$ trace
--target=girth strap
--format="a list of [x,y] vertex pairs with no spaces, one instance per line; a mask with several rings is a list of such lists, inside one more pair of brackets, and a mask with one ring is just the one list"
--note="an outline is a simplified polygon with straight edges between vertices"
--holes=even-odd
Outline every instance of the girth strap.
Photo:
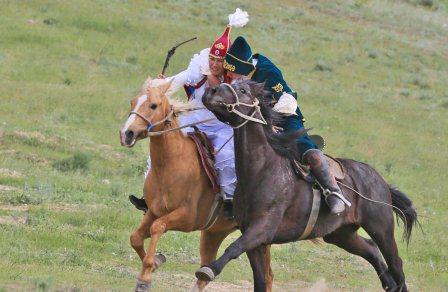
[[299,240],[302,240],[307,238],[311,233],[317,221],[320,208],[321,198],[321,193],[319,189],[313,188],[312,187],[313,193],[313,199],[312,206],[309,218],[306,226],[302,234],[299,238]]
[[220,208],[222,204],[222,201],[218,192],[215,196],[214,200],[210,209],[209,215],[207,216],[206,223],[198,230],[207,230],[215,224],[218,218]]

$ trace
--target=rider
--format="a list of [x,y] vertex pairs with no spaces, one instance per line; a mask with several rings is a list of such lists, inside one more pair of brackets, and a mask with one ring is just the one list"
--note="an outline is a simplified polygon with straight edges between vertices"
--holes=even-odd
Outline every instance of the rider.
[[[273,109],[286,115],[288,115],[282,125],[284,131],[289,132],[304,129],[304,118],[297,104],[297,93],[292,90],[287,84],[283,78],[281,71],[267,58],[260,54],[252,54],[251,48],[244,38],[240,36],[237,37],[225,56],[224,64],[224,68],[228,71],[228,75],[235,81],[242,79],[249,79],[260,83],[265,82],[265,89],[272,92],[273,101],[276,102]],[[326,202],[329,206],[332,213],[337,214],[343,212],[345,208],[342,193],[331,171],[328,163],[323,153],[318,148],[307,134],[297,139],[298,149],[302,156],[302,162],[310,166],[310,169],[313,175],[325,191]]]
[[[184,114],[179,117],[179,121],[181,125],[192,123],[212,118],[213,120],[195,126],[205,133],[212,143],[216,150],[220,149],[215,156],[215,167],[217,171],[221,190],[220,194],[224,202],[224,215],[231,218],[233,194],[236,186],[236,180],[234,154],[234,145],[233,141],[229,141],[233,134],[233,129],[229,126],[219,121],[209,110],[205,109],[201,99],[207,87],[212,86],[216,86],[223,82],[230,82],[230,78],[226,75],[223,66],[224,58],[230,45],[230,32],[232,27],[243,27],[248,21],[248,13],[237,8],[235,12],[229,16],[229,24],[222,35],[216,39],[210,48],[203,49],[199,54],[195,54],[191,60],[187,70],[183,71],[172,77],[161,77],[172,81],[171,85],[167,92],[168,96],[184,86],[184,88],[190,101],[194,107],[202,107],[203,109]],[[147,207],[144,199],[139,199],[134,196],[130,196],[129,198],[136,208],[141,210],[146,211]],[[151,165],[150,156],[148,159],[148,169],[145,175],[146,177]],[[192,128],[186,128],[186,131],[192,131]],[[160,82],[160,80],[154,80],[154,82]]]

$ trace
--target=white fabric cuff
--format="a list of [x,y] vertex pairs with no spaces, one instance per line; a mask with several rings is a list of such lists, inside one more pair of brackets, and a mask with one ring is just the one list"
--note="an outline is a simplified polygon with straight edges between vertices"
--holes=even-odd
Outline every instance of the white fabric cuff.
[[292,115],[296,114],[297,105],[297,101],[291,94],[284,92],[283,92],[278,101],[274,106],[273,109],[274,110],[281,113],[285,114]]

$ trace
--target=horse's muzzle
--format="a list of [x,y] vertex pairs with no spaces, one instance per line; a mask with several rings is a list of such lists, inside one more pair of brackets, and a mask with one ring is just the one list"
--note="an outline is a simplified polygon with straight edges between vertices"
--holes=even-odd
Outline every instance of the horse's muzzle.
[[120,141],[122,146],[128,147],[130,148],[134,146],[136,141],[136,135],[134,131],[130,130],[125,130],[127,131],[120,131]]

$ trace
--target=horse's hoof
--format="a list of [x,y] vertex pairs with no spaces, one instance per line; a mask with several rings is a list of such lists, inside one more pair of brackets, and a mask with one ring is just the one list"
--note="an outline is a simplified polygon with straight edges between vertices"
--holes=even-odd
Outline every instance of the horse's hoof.
[[212,281],[216,278],[212,269],[206,266],[203,266],[195,272],[195,275],[197,279],[204,281]]
[[166,262],[166,258],[163,254],[159,253],[154,256],[154,260],[155,266],[154,270],[158,269],[162,264]]
[[151,283],[145,282],[146,281],[137,280],[137,283],[135,288],[135,292],[147,292],[151,290]]

